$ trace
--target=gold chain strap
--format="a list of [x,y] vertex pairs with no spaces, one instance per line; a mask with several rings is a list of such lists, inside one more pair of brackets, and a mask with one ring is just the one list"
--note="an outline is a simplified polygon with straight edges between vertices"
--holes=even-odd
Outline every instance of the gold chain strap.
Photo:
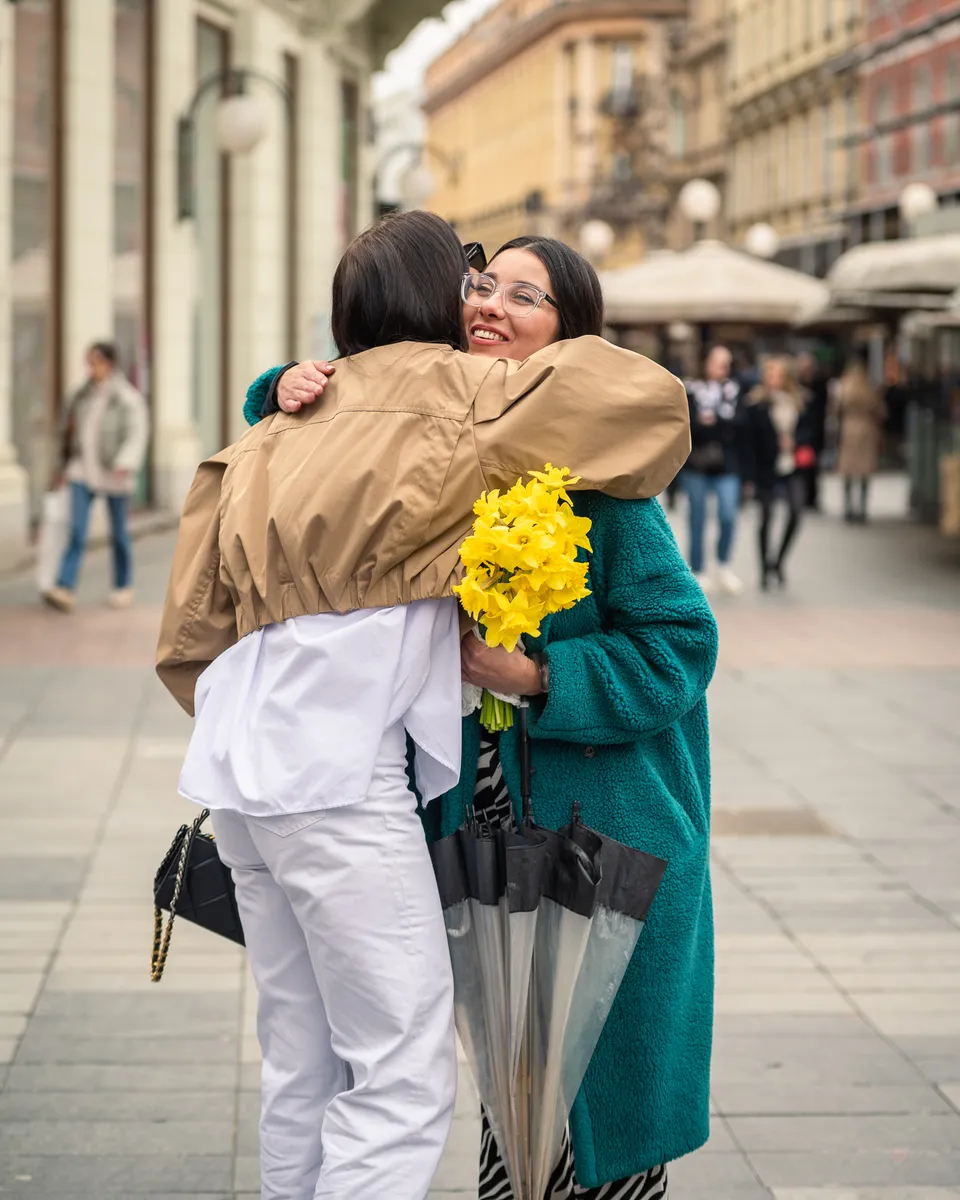
[[189,851],[195,836],[209,813],[205,808],[185,834],[179,858],[174,890],[171,901],[169,918],[164,929],[163,914],[159,907],[154,908],[154,935],[151,961],[150,978],[152,982],[159,982],[162,977],[167,959],[178,902],[185,877]]

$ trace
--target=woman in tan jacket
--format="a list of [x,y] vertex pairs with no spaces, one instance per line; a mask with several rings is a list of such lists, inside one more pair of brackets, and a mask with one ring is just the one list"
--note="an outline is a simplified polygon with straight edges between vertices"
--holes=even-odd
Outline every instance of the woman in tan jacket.
[[184,511],[158,648],[158,672],[196,722],[180,782],[182,794],[211,808],[221,856],[233,869],[249,955],[259,992],[258,1027],[264,1061],[261,1133],[262,1193],[275,1200],[364,1196],[424,1200],[453,1114],[455,1079],[451,980],[444,928],[425,840],[405,773],[406,736],[415,742],[417,782],[425,803],[454,787],[460,774],[460,644],[454,585],[460,544],[471,526],[473,502],[484,488],[503,487],[550,459],[581,476],[579,487],[629,499],[656,495],[674,475],[690,448],[683,386],[657,365],[594,337],[552,345],[521,362],[466,355],[459,290],[467,262],[450,226],[427,213],[410,213],[387,220],[355,240],[339,266],[334,283],[333,327],[342,357],[320,403],[299,415],[277,414],[201,466]]
[[[840,425],[837,471],[843,480],[845,520],[849,522],[866,523],[869,483],[877,469],[886,410],[880,392],[871,382],[865,364],[856,358],[847,367],[837,383],[833,403]],[[855,505],[855,488],[858,484],[859,506]]]

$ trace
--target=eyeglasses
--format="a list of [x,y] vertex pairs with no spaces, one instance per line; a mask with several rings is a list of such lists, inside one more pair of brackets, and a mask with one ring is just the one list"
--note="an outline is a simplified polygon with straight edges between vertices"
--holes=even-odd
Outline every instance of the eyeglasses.
[[512,316],[521,317],[529,316],[545,300],[559,311],[559,307],[554,299],[546,292],[526,282],[515,282],[501,286],[491,275],[468,273],[463,276],[461,287],[461,295],[464,303],[479,308],[499,293],[501,295],[504,312]]

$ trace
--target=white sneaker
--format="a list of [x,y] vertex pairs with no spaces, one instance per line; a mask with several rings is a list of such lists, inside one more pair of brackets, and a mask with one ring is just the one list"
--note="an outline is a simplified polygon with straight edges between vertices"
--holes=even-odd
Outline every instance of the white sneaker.
[[743,589],[742,582],[729,566],[723,565],[718,567],[716,574],[716,581],[721,591],[730,595],[737,595],[741,593]]
[[132,588],[127,587],[113,590],[108,597],[108,602],[109,606],[115,609],[127,609],[131,604],[134,597],[134,592]]
[[71,613],[75,607],[75,595],[72,590],[58,585],[53,587],[42,593],[42,598],[46,603],[62,612]]
[[696,580],[699,584],[703,592],[707,595],[713,588],[713,582],[709,576],[704,573],[695,573],[694,576]]

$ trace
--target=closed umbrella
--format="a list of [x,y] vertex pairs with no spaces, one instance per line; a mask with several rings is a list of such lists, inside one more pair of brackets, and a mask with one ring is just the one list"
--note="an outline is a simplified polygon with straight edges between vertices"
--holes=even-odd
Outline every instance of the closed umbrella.
[[470,817],[457,833],[434,844],[432,854],[446,922],[453,968],[457,1027],[516,1199],[541,1200],[559,1153],[569,1113],[611,1009],[667,864],[661,859],[610,840],[582,823],[575,803],[570,825],[557,832],[535,826],[532,813],[526,712],[520,708],[522,821],[519,827],[480,834]]

